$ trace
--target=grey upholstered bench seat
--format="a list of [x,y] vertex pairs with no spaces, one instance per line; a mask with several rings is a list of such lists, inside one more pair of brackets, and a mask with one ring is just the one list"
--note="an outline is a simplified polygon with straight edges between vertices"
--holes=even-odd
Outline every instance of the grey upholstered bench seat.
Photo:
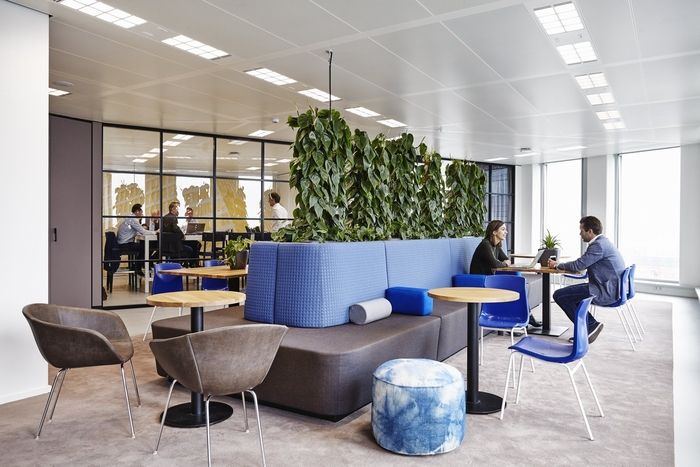
[[[365,325],[348,324],[325,328],[289,328],[266,379],[256,390],[259,398],[268,404],[333,420],[338,420],[371,402],[372,373],[381,363],[396,358],[446,358],[466,346],[466,306],[436,301],[433,316],[413,316],[393,314],[388,318]],[[225,326],[254,323],[243,318],[243,307],[234,307],[206,312],[204,318],[204,329],[210,329]],[[154,338],[174,337],[189,332],[189,316],[157,320],[152,326]],[[159,375],[165,376],[164,372],[158,367]]]

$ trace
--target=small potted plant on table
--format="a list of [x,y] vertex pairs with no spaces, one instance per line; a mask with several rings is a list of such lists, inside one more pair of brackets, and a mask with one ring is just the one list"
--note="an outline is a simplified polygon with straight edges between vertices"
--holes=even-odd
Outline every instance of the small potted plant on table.
[[248,260],[249,249],[253,241],[247,238],[238,237],[237,239],[228,240],[223,250],[226,263],[230,266],[231,269],[243,269],[247,266]]
[[543,266],[547,266],[549,258],[553,256],[558,260],[560,251],[558,247],[562,246],[561,245],[560,241],[556,235],[552,235],[548,229],[546,234],[541,242],[541,248],[546,248],[540,258],[540,264]]

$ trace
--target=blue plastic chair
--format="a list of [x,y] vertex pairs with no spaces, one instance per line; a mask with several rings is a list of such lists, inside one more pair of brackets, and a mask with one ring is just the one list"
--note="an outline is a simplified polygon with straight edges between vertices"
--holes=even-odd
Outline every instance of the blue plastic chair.
[[[509,332],[512,346],[514,342],[514,331],[523,332],[527,337],[527,328],[529,321],[530,312],[527,299],[525,283],[525,278],[520,275],[502,275],[496,274],[485,278],[484,287],[515,291],[520,295],[519,299],[511,302],[495,303],[482,303],[479,319],[480,331],[480,363],[482,362],[484,329]],[[534,365],[531,360],[533,373]]]
[[574,343],[565,343],[558,341],[526,336],[509,348],[513,351],[510,356],[500,416],[502,421],[504,413],[510,379],[511,369],[514,365],[514,359],[517,353],[521,355],[519,379],[517,386],[515,404],[517,405],[519,401],[522,376],[523,356],[529,356],[546,362],[564,365],[567,370],[590,440],[594,439],[574,378],[574,375],[579,368],[583,370],[586,380],[595,400],[600,416],[604,417],[603,411],[592,384],[583,360],[588,351],[588,333],[586,316],[593,297],[591,296],[581,301],[576,312],[576,319],[574,323]]
[[634,281],[636,266],[636,264],[632,264],[629,268],[629,278],[627,294],[627,306],[638,333],[640,340],[643,340],[642,336],[646,334],[646,332],[639,318],[635,308],[632,302],[632,298],[634,298],[635,294],[635,288]]
[[[201,289],[204,290],[228,290],[228,281],[229,280],[225,279],[206,278],[202,278]],[[204,267],[210,267],[226,265],[224,261],[216,259],[204,260]]]
[[[605,306],[599,305],[590,305],[595,310],[598,308],[611,308],[616,310],[629,341],[633,351],[637,351],[634,344],[637,340],[637,336],[635,335],[630,322],[632,319],[627,317],[625,312],[627,308],[626,304],[628,299],[629,277],[630,273],[630,269],[628,266],[621,274],[618,299],[613,303]],[[641,334],[639,339],[641,342]]]
[[[183,267],[180,263],[157,263],[154,267],[154,278],[152,292],[154,294],[183,291],[183,282],[181,276],[169,275],[160,274],[160,271],[166,270],[179,269]],[[145,341],[154,318],[155,312],[157,307],[154,307],[146,328],[143,339]],[[179,316],[182,316],[182,306],[179,309]]]

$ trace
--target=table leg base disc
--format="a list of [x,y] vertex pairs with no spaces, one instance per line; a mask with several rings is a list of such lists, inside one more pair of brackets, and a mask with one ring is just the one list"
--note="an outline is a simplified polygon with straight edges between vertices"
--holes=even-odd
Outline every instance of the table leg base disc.
[[489,414],[499,412],[501,409],[502,401],[502,397],[489,393],[479,391],[478,396],[478,402],[474,403],[470,402],[467,396],[466,413],[473,414]]
[[[206,416],[203,409],[201,414],[193,414],[191,402],[170,407],[167,412],[165,423],[166,426],[181,428],[196,428],[206,426]],[[225,420],[231,416],[233,412],[233,408],[225,403],[215,402],[211,401],[209,405],[210,417],[210,426]],[[162,421],[162,412],[159,418]]]
[[544,328],[536,328],[528,327],[528,335],[544,335],[558,337],[560,336],[570,328],[566,326],[550,326],[550,328],[545,330]]

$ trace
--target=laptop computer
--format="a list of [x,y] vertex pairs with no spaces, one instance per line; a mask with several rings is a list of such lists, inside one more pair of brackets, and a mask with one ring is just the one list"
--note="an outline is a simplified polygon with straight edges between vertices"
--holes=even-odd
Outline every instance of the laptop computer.
[[201,234],[204,230],[205,223],[188,223],[187,225],[186,234]]
[[526,269],[535,267],[535,266],[539,261],[541,257],[545,250],[544,248],[539,248],[535,256],[529,264],[515,264],[511,267],[517,268],[521,268]]

